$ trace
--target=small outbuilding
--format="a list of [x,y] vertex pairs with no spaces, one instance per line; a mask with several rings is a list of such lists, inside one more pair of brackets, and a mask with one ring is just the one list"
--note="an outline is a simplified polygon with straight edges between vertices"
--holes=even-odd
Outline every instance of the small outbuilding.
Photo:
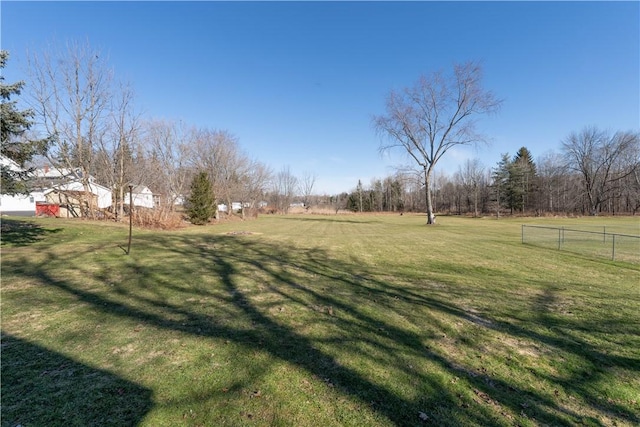
[[[133,187],[131,193],[133,197],[133,205],[139,207],[143,207],[151,209],[155,207],[154,198],[153,192],[147,187],[142,185],[138,185]],[[124,197],[123,201],[125,205],[129,205],[130,201],[130,195],[128,191]]]

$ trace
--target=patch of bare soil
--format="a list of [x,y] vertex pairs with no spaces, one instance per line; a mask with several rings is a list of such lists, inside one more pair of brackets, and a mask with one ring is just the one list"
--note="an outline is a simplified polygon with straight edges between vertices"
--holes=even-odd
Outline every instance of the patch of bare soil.
[[247,231],[231,231],[223,234],[233,236],[244,235],[253,235],[258,234],[253,232]]

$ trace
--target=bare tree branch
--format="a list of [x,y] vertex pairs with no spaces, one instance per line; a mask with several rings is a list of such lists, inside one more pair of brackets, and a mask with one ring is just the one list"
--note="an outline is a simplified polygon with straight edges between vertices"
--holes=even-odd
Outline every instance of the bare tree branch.
[[427,206],[427,223],[431,225],[435,221],[430,182],[435,165],[452,147],[473,144],[484,141],[485,137],[475,131],[476,116],[497,112],[503,102],[496,98],[492,92],[484,90],[481,85],[482,69],[476,61],[455,65],[451,76],[446,76],[441,72],[436,72],[428,76],[423,76],[411,87],[404,89],[401,93],[391,92],[387,98],[386,115],[375,116],[373,120],[374,127],[383,138],[378,150],[382,152],[400,148],[421,167],[423,176]]

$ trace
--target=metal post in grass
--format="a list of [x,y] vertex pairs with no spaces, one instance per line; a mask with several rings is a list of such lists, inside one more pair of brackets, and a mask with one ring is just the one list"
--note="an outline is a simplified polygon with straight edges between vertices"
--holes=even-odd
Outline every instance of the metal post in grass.
[[130,207],[129,218],[130,216],[129,224],[129,228],[128,245],[126,254],[129,255],[130,253],[131,244],[132,238],[132,229],[133,207],[133,200],[132,193],[133,185],[129,185],[130,195]]
[[606,226],[603,226],[603,244],[606,243]]
[[615,259],[615,239],[616,235],[614,233],[612,236],[612,261],[616,260]]
[[561,248],[562,234],[563,229],[561,228],[562,229],[558,229],[558,250],[562,249]]
[[525,226],[526,225],[522,224],[521,231],[521,239],[523,245],[525,241],[524,233],[525,227]]

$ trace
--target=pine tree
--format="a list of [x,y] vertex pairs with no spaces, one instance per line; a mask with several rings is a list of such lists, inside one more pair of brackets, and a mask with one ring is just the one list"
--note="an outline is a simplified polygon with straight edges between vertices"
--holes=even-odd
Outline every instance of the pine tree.
[[504,206],[509,207],[509,172],[511,165],[510,157],[508,153],[501,154],[501,160],[492,171],[492,185],[493,199],[496,205],[496,211],[498,218],[500,215],[500,209]]
[[[19,95],[25,83],[21,81],[11,84],[4,84],[4,78],[0,73],[0,124],[1,154],[16,164],[20,169],[24,169],[25,163],[29,161],[37,154],[44,154],[50,139],[34,140],[27,140],[24,134],[32,126],[34,114],[32,110],[18,110],[16,101],[10,100],[13,95]],[[24,182],[30,171],[18,170],[3,162],[1,169],[1,187],[2,194],[13,194],[26,193],[27,189]],[[0,70],[6,66],[10,54],[5,50],[0,50]]]
[[206,224],[215,214],[216,210],[214,194],[212,188],[212,184],[206,172],[200,172],[193,180],[191,186],[191,192],[188,203],[187,213],[192,223],[198,225]]
[[537,179],[536,168],[530,152],[526,147],[522,147],[512,159],[508,154],[502,154],[501,160],[493,171],[492,176],[494,193],[499,206],[509,209],[512,215],[515,211],[524,211],[534,205],[532,201],[535,191],[535,184]]
[[534,204],[532,201],[535,191],[537,176],[536,167],[530,152],[526,147],[521,147],[514,157],[511,166],[512,184],[514,195],[514,204],[513,208],[524,212],[527,208],[531,208]]

